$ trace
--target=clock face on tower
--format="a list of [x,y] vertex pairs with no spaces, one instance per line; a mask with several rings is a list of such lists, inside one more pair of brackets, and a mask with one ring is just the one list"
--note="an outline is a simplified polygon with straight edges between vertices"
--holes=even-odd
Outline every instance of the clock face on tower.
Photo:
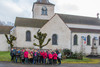
[[42,10],[47,10],[46,6],[44,6],[43,5]]
[[47,10],[46,6],[43,6],[42,9],[42,15],[47,15]]

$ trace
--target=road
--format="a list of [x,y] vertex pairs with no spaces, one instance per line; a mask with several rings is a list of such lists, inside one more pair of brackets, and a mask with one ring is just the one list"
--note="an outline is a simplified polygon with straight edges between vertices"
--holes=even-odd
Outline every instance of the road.
[[26,64],[19,64],[8,62],[0,62],[0,67],[100,67],[100,64],[67,64],[55,65],[36,65],[30,64],[32,65]]

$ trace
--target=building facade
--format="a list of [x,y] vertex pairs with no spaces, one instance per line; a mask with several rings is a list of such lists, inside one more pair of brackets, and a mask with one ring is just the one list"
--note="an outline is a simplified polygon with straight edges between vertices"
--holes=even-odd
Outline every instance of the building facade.
[[8,51],[10,46],[7,42],[7,38],[6,40],[5,34],[7,34],[9,37],[10,31],[13,27],[11,26],[0,26],[0,51]]
[[54,9],[55,5],[49,2],[49,0],[37,0],[33,5],[32,11],[33,17],[31,18],[23,18],[17,17],[15,21],[15,25],[12,31],[11,32],[17,39],[18,40],[14,41],[14,47],[24,48],[39,48],[35,46],[34,47],[33,43],[38,43],[38,42],[34,37],[38,31],[40,31],[44,33],[47,33],[47,37],[45,42],[43,43],[46,43],[47,39],[50,38],[51,38],[51,40],[47,46],[43,47],[43,49],[67,49],[65,48],[72,50],[74,52],[81,52],[81,51],[85,53],[86,54],[90,54],[92,50],[91,48],[94,46],[97,47],[97,53],[100,54],[100,26],[100,22],[99,18],[88,17],[72,15],[64,14],[60,14],[54,13]]

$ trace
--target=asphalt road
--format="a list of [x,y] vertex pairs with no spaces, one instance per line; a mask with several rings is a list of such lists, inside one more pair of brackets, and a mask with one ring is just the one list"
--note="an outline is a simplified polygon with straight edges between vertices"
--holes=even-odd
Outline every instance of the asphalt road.
[[0,67],[100,67],[100,64],[67,64],[55,65],[35,65],[31,64],[33,65],[25,64],[19,64],[7,62],[0,62]]

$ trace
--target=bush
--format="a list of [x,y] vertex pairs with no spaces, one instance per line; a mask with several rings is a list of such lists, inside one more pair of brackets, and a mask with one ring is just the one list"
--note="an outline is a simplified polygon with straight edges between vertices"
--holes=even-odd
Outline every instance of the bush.
[[71,57],[73,59],[77,59],[77,55],[78,55],[76,52],[72,54]]
[[70,58],[72,54],[71,50],[67,49],[63,49],[63,52],[66,57],[66,58]]
[[67,49],[63,49],[64,57],[63,56],[64,60],[66,56],[67,59],[77,59],[82,60],[83,59],[83,55],[82,52],[78,53],[77,52],[73,53],[71,50]]
[[82,60],[83,60],[83,54],[80,52],[79,54],[78,52],[77,59]]
[[75,53],[71,55],[72,60],[73,59],[77,59],[82,60],[83,58],[83,56],[81,52],[79,53],[75,52]]

